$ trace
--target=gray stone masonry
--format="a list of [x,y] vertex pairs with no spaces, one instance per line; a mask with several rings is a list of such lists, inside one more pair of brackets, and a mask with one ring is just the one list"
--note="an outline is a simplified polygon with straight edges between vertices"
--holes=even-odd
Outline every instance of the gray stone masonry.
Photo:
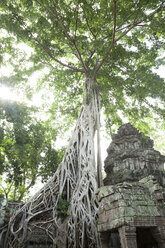
[[105,186],[100,188],[98,196],[99,200],[99,211],[98,228],[102,245],[102,248],[165,248],[165,175],[164,168],[165,156],[161,155],[160,152],[154,150],[153,145],[153,141],[128,123],[120,127],[117,134],[113,135],[111,144],[107,150],[108,155],[105,161],[105,165],[106,177],[103,182]]

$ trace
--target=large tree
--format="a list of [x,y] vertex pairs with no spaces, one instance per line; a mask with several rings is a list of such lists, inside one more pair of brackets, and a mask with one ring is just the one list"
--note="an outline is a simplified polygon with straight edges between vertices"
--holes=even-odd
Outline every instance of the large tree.
[[[118,116],[118,110],[127,115],[131,121],[139,121],[144,117],[148,116],[151,108],[163,118],[165,113],[163,107],[165,100],[165,88],[164,81],[156,74],[152,72],[152,68],[160,65],[160,52],[164,45],[164,25],[163,16],[165,2],[158,0],[123,1],[119,0],[108,1],[100,0],[79,0],[75,1],[65,0],[8,0],[1,1],[1,27],[15,34],[17,39],[25,42],[34,48],[35,52],[31,58],[35,65],[47,64],[52,68],[51,75],[47,76],[48,81],[54,81],[54,86],[59,93],[65,90],[65,100],[70,97],[69,105],[77,109],[77,105],[81,100],[82,106],[77,123],[64,158],[53,178],[13,217],[10,223],[10,233],[6,247],[23,247],[26,243],[29,236],[29,230],[35,228],[44,229],[51,239],[55,247],[99,247],[96,223],[98,205],[96,195],[97,187],[102,185],[99,148],[97,158],[97,170],[95,165],[94,146],[94,137],[96,129],[99,142],[100,110],[103,106],[106,115],[112,123],[121,120]],[[160,107],[152,103],[151,99],[159,100],[162,104]],[[60,212],[60,205],[65,205],[66,209]]]

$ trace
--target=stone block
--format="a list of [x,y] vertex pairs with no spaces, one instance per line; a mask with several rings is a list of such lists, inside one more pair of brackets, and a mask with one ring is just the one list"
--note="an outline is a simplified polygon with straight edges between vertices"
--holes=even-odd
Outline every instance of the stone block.
[[100,188],[98,194],[98,199],[100,200],[105,197],[114,193],[114,190],[112,186],[107,186],[109,187],[106,186],[104,186]]
[[109,217],[109,211],[108,213],[106,212],[104,213],[99,215],[99,218],[98,223],[101,224],[106,223],[108,221]]

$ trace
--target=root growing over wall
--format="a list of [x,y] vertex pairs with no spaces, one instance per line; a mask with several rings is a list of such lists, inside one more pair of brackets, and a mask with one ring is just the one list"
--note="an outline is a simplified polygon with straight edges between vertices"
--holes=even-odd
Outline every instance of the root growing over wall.
[[97,91],[93,86],[93,80],[87,79],[85,86],[85,102],[83,106],[72,137],[65,155],[63,161],[54,175],[42,189],[37,193],[19,210],[15,214],[10,221],[5,248],[11,248],[25,247],[33,232],[33,230],[42,230],[52,241],[54,247],[63,248],[94,248],[99,247],[96,224],[98,206],[96,194],[97,190],[96,170],[94,148],[94,137],[99,114],[99,103]]

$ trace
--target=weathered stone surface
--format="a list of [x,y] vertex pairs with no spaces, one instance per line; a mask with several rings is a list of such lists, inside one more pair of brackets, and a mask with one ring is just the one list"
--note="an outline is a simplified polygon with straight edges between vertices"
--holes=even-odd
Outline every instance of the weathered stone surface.
[[112,137],[112,142],[107,150],[108,155],[105,161],[105,169],[107,176],[104,181],[104,185],[109,185],[118,183],[126,181],[133,181],[142,179],[142,178],[151,174],[154,175],[161,185],[165,185],[164,178],[164,168],[165,156],[161,155],[160,152],[153,150],[153,141],[142,133],[138,133],[140,132],[130,124],[129,124],[122,125],[119,129],[117,134]]
[[[123,223],[128,223],[134,219],[131,218],[140,217],[157,217],[162,215],[158,208],[154,197],[150,193],[150,189],[144,185],[140,183],[128,183],[124,183],[111,186],[106,186],[107,190],[102,190],[101,194],[99,194],[100,207],[99,216],[99,225],[106,223],[107,227],[105,228],[111,229],[119,227]],[[107,192],[111,192],[111,194],[107,194]]]
[[32,229],[32,231],[33,235],[28,238],[29,240],[28,244],[24,247],[27,248],[33,248],[38,247],[45,248],[49,248],[53,247],[52,241],[48,237],[46,234],[47,233],[43,230]]

